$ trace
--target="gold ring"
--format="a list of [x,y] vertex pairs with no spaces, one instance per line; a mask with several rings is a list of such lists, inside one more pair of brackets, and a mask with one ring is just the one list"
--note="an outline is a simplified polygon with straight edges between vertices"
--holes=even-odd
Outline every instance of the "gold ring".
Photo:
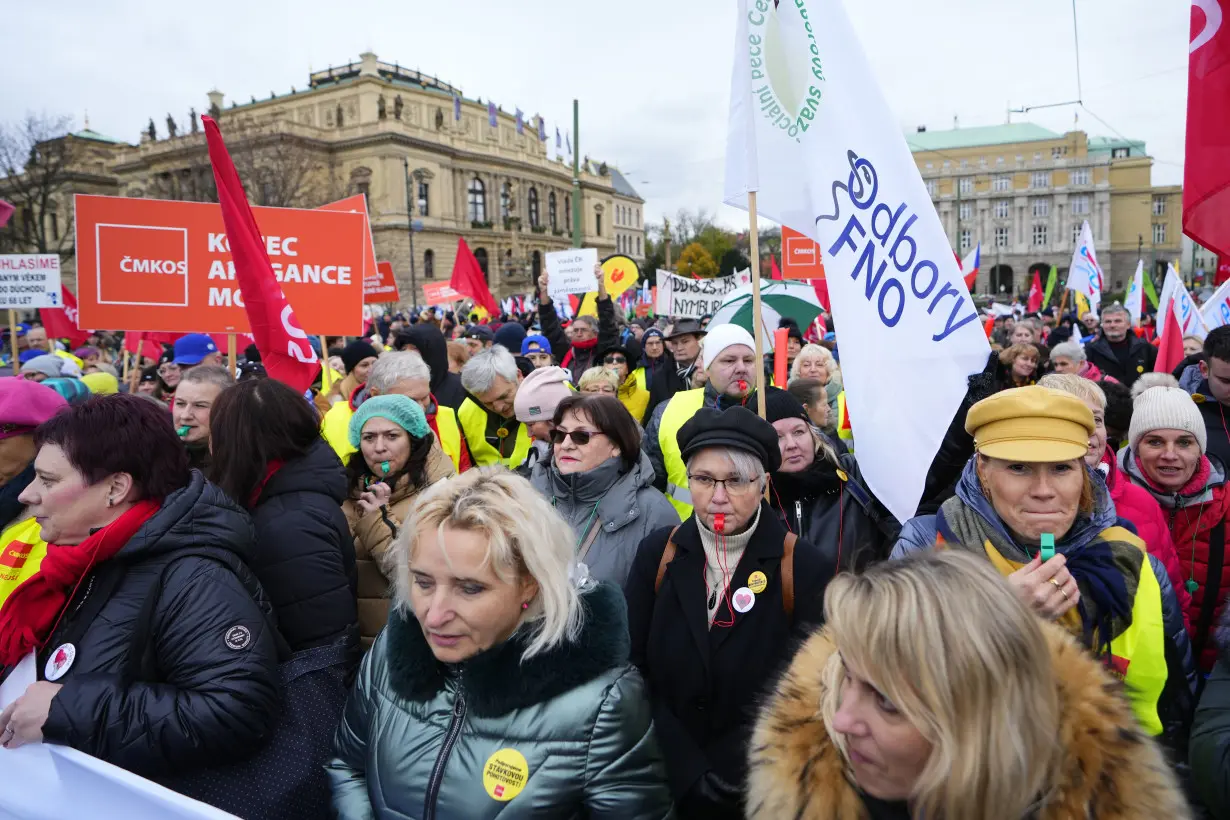
[[1059,587],[1060,592],[1062,593],[1065,598],[1065,599],[1069,599],[1069,596],[1067,592],[1061,587]]
[[1058,582],[1056,578],[1053,577],[1047,580],[1051,583],[1058,589],[1062,590],[1062,585]]

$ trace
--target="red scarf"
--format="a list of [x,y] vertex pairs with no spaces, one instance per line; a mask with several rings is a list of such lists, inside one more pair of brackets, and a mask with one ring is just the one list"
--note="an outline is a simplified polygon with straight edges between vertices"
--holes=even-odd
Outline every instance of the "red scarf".
[[247,506],[249,510],[254,509],[258,502],[265,487],[274,474],[284,466],[285,462],[278,459],[274,459],[269,462],[264,475],[252,492],[249,498]]
[[[1202,456],[1192,477],[1176,494],[1186,496],[1193,495],[1205,488],[1211,474],[1211,464],[1207,456]],[[1157,492],[1169,495],[1175,495],[1175,491],[1165,490],[1156,484],[1148,475],[1138,454],[1133,454],[1138,468],[1148,485]]]
[[0,610],[0,666],[8,667],[16,664],[28,653],[42,648],[52,635],[63,609],[69,602],[77,587],[93,567],[114,557],[146,521],[158,511],[161,505],[157,501],[147,500],[135,505],[110,524],[94,533],[78,545],[48,544],[46,554],[37,572],[11,593]]
[[596,337],[592,339],[582,341],[572,342],[569,350],[561,363],[561,366],[567,368],[574,359],[576,350],[591,351],[598,345],[598,340]]

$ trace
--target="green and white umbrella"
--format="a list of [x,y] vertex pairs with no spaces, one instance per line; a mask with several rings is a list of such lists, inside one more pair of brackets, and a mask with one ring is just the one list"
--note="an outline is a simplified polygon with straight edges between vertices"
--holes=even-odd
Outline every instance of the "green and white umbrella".
[[[772,346],[772,332],[778,328],[781,317],[793,319],[801,329],[805,329],[822,313],[819,300],[810,282],[775,281],[761,282],[761,314],[766,346]],[[728,323],[740,326],[754,334],[752,283],[747,283],[729,292],[723,300],[720,307],[711,318],[710,325]]]

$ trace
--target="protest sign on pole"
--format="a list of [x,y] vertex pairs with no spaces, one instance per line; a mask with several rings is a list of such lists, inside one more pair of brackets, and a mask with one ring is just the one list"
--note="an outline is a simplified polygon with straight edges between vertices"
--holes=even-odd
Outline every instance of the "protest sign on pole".
[[598,283],[594,270],[598,263],[597,249],[591,248],[576,248],[564,251],[546,253],[545,258],[546,271],[549,278],[549,293],[553,298],[571,294],[584,294],[598,289]]
[[19,309],[62,308],[60,258],[55,254],[14,254],[0,256],[0,308]]
[[781,230],[782,252],[782,275],[784,279],[823,279],[825,275],[820,246],[809,237],[783,225]]
[[454,289],[446,282],[439,282],[435,283],[425,283],[423,287],[426,305],[431,306],[450,304],[464,298],[462,294]]
[[[817,240],[822,250],[829,293],[840,332],[848,411],[859,443],[859,460],[872,491],[901,521],[915,515],[931,462],[966,393],[968,377],[986,366],[990,349],[942,225],[899,125],[885,103],[839,0],[798,0],[782,4],[738,0],[724,200],[735,207],[748,207],[752,191],[764,216]],[[901,390],[917,399],[906,417],[898,412]]]
[[[79,326],[186,332],[250,332],[219,204],[76,195],[76,248]],[[312,334],[357,335],[362,332],[363,281],[366,271],[367,224],[365,214],[348,211],[252,208],[276,276],[303,329]]]
[[376,264],[374,273],[364,280],[364,304],[377,304],[394,303],[400,301],[399,291],[393,271],[391,263],[382,261]]
[[730,276],[707,279],[690,279],[659,269],[656,273],[656,287],[655,310],[657,315],[697,319],[715,313],[728,293],[742,285],[752,283],[751,270],[740,271]]
[[[632,259],[626,255],[618,254],[606,258],[601,261],[602,268],[608,294],[613,300],[637,284],[640,274],[639,265]],[[586,294],[576,315],[586,315],[597,316],[596,302],[598,293],[594,291]]]
[[1093,312],[1098,313],[1104,281],[1103,271],[1097,260],[1092,232],[1089,222],[1085,220],[1082,225],[1070,266],[1066,285],[1067,289],[1085,295]]

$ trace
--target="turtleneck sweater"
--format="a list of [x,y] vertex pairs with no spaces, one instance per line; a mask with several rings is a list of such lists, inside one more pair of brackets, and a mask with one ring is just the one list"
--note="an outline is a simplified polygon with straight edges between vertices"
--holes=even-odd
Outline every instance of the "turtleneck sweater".
[[[724,593],[730,582],[746,548],[758,524],[761,510],[758,506],[755,516],[745,531],[739,534],[720,536],[721,541],[719,545],[719,535],[708,529],[698,516],[696,520],[705,556],[705,578],[706,586],[708,622],[711,628],[717,613],[725,600]],[[725,613],[725,617],[733,617],[734,612]]]

